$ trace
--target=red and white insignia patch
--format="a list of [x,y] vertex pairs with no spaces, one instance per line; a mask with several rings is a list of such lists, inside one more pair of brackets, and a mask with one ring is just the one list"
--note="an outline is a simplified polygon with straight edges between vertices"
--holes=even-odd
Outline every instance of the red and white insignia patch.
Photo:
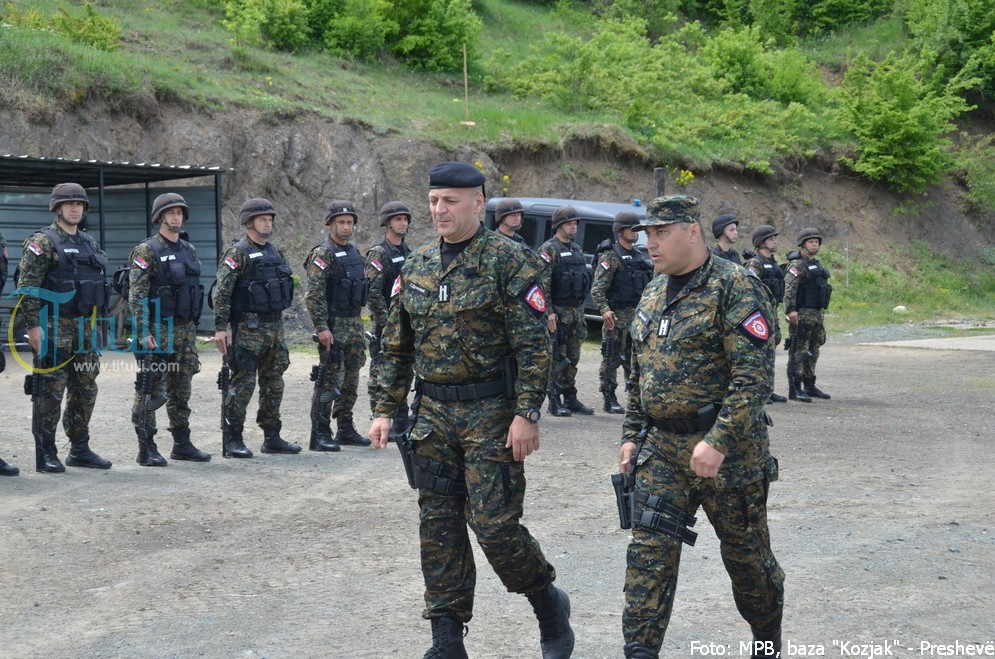
[[543,260],[548,263],[551,263],[551,258],[548,253],[544,252],[540,252],[540,255]]
[[313,264],[317,266],[322,270],[325,270],[328,266],[327,262],[319,256],[315,256],[313,260]]
[[402,287],[401,278],[399,275],[395,279],[390,292],[390,297],[394,297],[400,293]]
[[607,260],[603,261],[601,261],[599,265],[607,272],[610,268],[609,264]]
[[226,256],[224,260],[224,264],[228,266],[232,270],[236,270],[239,266],[238,262],[230,256]]
[[767,341],[770,335],[770,331],[768,322],[761,312],[757,311],[747,317],[739,326],[750,335],[761,341]]
[[800,272],[795,266],[791,266],[787,269],[793,276],[798,277],[800,276]]
[[149,266],[148,262],[147,262],[139,256],[135,256],[133,259],[133,263],[139,267],[144,270],[148,268]]
[[547,303],[543,291],[539,286],[534,284],[525,294],[525,301],[531,308],[540,313],[545,313],[547,309]]
[[377,269],[377,271],[381,272],[383,271],[383,267],[381,263],[378,259],[372,259],[370,263],[373,267]]
[[36,255],[39,256],[43,254],[43,250],[41,246],[34,242],[30,242],[27,246],[28,249]]

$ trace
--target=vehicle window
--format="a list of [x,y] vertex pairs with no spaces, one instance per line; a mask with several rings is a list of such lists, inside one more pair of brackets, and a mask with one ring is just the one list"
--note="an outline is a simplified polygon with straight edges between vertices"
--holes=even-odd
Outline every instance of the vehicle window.
[[523,220],[519,233],[527,242],[530,246],[537,247],[546,240],[540,233],[539,228],[545,225],[545,218],[537,218],[536,216],[526,215]]
[[610,238],[612,232],[610,223],[605,223],[585,222],[582,248],[585,253],[590,254],[594,253],[598,244],[604,240]]

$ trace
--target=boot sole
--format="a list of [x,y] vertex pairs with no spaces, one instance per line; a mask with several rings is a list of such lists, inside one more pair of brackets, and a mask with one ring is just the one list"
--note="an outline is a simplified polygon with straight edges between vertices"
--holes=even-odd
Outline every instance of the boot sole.
[[227,452],[224,452],[223,455],[224,458],[249,459],[255,456],[252,454],[236,454]]
[[19,474],[19,470],[15,469],[16,470],[7,470],[0,472],[0,476],[4,476],[9,477],[18,476]]
[[103,465],[99,465],[90,463],[84,463],[76,461],[72,459],[67,459],[65,463],[66,466],[106,470],[111,468],[112,464]]
[[180,461],[208,462],[211,460],[211,456],[209,455],[205,458],[200,458],[180,456],[175,454],[171,454],[169,459]]
[[340,452],[342,448],[338,447],[330,447],[326,448],[314,447],[309,447],[309,450],[315,452]]
[[164,467],[168,466],[168,462],[158,463],[144,463],[135,461],[141,466],[146,467]]
[[58,469],[54,469],[36,468],[36,473],[64,473],[66,468]]
[[263,448],[260,449],[261,453],[270,454],[284,454],[289,455],[296,454],[300,453],[300,449],[294,450],[289,450],[269,449]]

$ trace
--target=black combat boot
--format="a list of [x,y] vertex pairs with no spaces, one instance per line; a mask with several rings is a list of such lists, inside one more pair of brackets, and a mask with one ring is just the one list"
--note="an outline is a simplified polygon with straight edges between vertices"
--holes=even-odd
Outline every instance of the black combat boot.
[[624,649],[624,655],[626,659],[658,659],[659,655],[658,652],[652,650],[643,644],[635,642],[625,644]]
[[309,444],[309,450],[323,452],[337,452],[341,450],[340,443],[334,438],[329,424],[322,422],[319,424],[312,423]]
[[339,443],[343,445],[366,446],[371,446],[371,441],[359,433],[355,428],[351,414],[349,415],[341,415],[336,418],[337,424],[337,439]]
[[570,609],[570,602],[566,593],[551,584],[542,590],[526,594],[538,620],[540,631],[540,642],[543,659],[569,659],[573,652],[575,637],[569,623]]
[[772,392],[769,397],[768,402],[771,403],[786,403],[788,399],[785,397]]
[[802,402],[811,403],[812,399],[799,387],[796,379],[792,377],[789,377],[789,400],[795,400]]
[[814,377],[805,381],[805,393],[814,398],[827,399],[825,400],[832,399],[830,395],[820,390],[815,384],[816,378]]
[[153,440],[154,434],[143,436],[143,431],[136,431],[138,435],[138,440],[139,450],[136,460],[141,466],[154,467],[164,467],[168,464],[166,460],[158,451],[157,446]]
[[228,458],[253,458],[253,453],[245,445],[243,439],[243,427],[231,427],[223,432],[223,457]]
[[577,398],[577,394],[576,389],[565,390],[563,397],[563,405],[573,413],[577,413],[583,415],[591,415],[595,414],[593,409],[582,404]]
[[775,659],[780,657],[781,647],[781,633],[780,628],[773,632],[759,632],[753,628],[753,651],[750,659]]
[[70,438],[71,448],[67,457],[66,465],[69,466],[103,469],[110,469],[112,464],[109,460],[104,459],[89,448],[89,435],[87,433],[74,438]]
[[280,435],[281,424],[273,428],[263,428],[264,434],[264,441],[260,452],[267,453],[292,454],[297,454],[302,450],[300,445],[283,440]]
[[548,399],[548,411],[551,416],[562,417],[567,417],[572,416],[571,411],[562,404],[560,395],[549,394],[547,397]]
[[465,626],[453,617],[446,616],[444,617],[431,619],[433,644],[424,655],[423,659],[468,659],[463,639]]
[[170,429],[173,439],[173,447],[171,453],[171,459],[188,461],[207,462],[211,460],[211,455],[199,449],[193,445],[190,439],[190,427]]
[[15,466],[8,464],[4,460],[0,459],[0,476],[17,476],[19,473],[19,469]]
[[64,466],[58,458],[57,449],[53,432],[40,435],[35,435],[36,459],[36,471],[43,473],[62,473],[66,470]]
[[604,407],[603,405],[604,412],[612,414],[624,414],[625,411],[618,401],[614,390],[602,390],[604,402]]

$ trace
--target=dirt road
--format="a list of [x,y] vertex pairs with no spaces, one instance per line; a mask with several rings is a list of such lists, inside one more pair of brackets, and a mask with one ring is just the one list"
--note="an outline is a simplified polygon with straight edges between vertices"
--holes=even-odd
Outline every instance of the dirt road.
[[[63,476],[34,473],[28,400],[20,393],[20,373],[13,365],[0,379],[0,405],[6,412],[0,455],[22,467],[21,477],[0,479],[0,657],[420,657],[430,642],[428,623],[420,619],[422,584],[418,561],[416,497],[406,484],[396,450],[348,449],[341,453],[226,460],[219,456],[217,357],[203,349],[204,369],[195,381],[193,440],[215,455],[210,464],[172,463],[165,469],[139,468],[129,420],[132,375],[106,357],[92,430],[94,448],[116,464],[107,473],[70,468]],[[990,643],[995,637],[995,467],[993,462],[995,357],[992,353],[869,346],[828,346],[822,354],[819,384],[833,394],[833,401],[772,406],[774,451],[781,461],[781,480],[771,488],[770,521],[774,550],[787,576],[784,633],[796,655],[869,656],[874,642],[894,656],[923,657],[921,643]],[[529,487],[525,522],[538,538],[573,600],[578,658],[621,657],[620,613],[627,532],[619,531],[608,479],[613,469],[621,417],[599,414],[592,418],[542,419],[542,449],[528,460]],[[673,618],[662,656],[737,656],[749,630],[735,610],[714,534],[701,514],[698,545],[685,549]],[[479,552],[477,603],[466,644],[472,657],[538,657],[537,628],[525,598],[505,593]],[[310,357],[297,352],[288,375],[284,436],[304,442],[307,437]],[[585,348],[581,392],[588,403],[596,400],[597,351]],[[254,427],[246,433],[249,447],[258,449],[262,434]],[[783,390],[784,353],[779,352],[779,388]],[[368,416],[363,397],[356,419]]]

